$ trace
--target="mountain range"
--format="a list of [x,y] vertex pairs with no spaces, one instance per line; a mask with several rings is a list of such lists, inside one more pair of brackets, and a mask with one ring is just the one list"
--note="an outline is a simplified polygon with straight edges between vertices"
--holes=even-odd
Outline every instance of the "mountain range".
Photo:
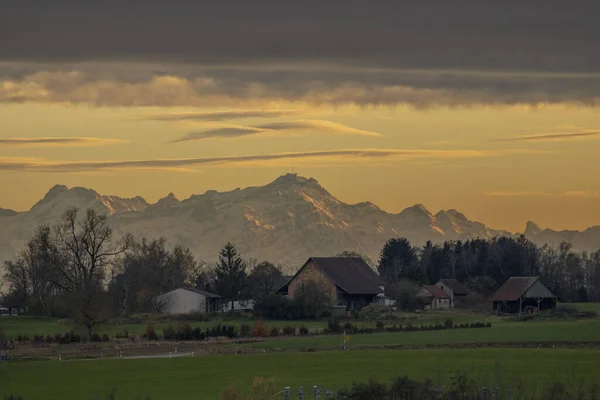
[[[68,207],[92,208],[107,215],[116,234],[131,233],[137,236],[164,237],[169,245],[181,244],[190,248],[199,260],[215,261],[219,251],[227,241],[233,242],[244,257],[281,263],[291,267],[298,266],[309,256],[330,256],[346,250],[356,251],[375,260],[384,243],[392,237],[407,237],[414,245],[422,245],[428,240],[435,242],[457,239],[490,238],[514,233],[491,229],[482,223],[470,220],[458,210],[443,210],[433,214],[423,205],[417,204],[396,214],[386,212],[370,202],[347,204],[336,199],[314,179],[287,173],[267,185],[224,192],[210,191],[180,201],[171,193],[154,204],[150,204],[141,197],[127,198],[102,195],[91,189],[56,185],[27,212],[0,209],[0,261],[12,258],[39,224],[55,224]],[[529,221],[523,233],[535,243],[556,245],[562,241],[569,241],[579,250],[597,249],[600,245],[600,227],[593,227],[583,231],[555,231],[541,228]]]

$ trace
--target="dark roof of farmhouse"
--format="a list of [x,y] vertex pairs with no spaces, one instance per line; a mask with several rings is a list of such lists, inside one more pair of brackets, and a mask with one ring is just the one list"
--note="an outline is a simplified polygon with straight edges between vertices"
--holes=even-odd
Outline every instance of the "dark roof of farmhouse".
[[440,279],[440,282],[444,285],[449,288],[453,291],[455,295],[464,296],[462,295],[467,295],[468,291],[466,287],[461,283],[455,279]]
[[384,292],[380,287],[384,285],[384,281],[379,276],[362,258],[356,257],[311,257],[307,262],[313,261],[336,285],[349,294],[379,294]]
[[442,289],[437,286],[433,285],[429,285],[431,286],[424,286],[425,289],[431,293],[434,298],[447,298],[449,297]]
[[498,290],[490,299],[492,301],[515,301],[522,297],[540,278],[538,277],[510,277]]
[[182,289],[183,289],[197,293],[205,296],[209,298],[220,298],[220,296],[216,294],[200,289],[190,286],[183,286]]

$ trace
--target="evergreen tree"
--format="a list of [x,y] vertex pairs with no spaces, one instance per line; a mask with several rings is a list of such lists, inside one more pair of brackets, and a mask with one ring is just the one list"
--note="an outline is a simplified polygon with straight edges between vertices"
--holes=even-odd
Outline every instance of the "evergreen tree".
[[236,250],[234,245],[228,242],[220,252],[219,259],[215,271],[216,277],[215,284],[218,294],[222,296],[225,300],[231,302],[231,308],[233,311],[234,302],[240,300],[241,294],[245,286],[247,278],[246,268],[246,264]]
[[427,280],[424,272],[418,262],[417,252],[406,238],[394,238],[387,241],[380,254],[378,269],[380,276],[387,282],[394,282],[402,279],[406,279],[414,282],[423,283]]

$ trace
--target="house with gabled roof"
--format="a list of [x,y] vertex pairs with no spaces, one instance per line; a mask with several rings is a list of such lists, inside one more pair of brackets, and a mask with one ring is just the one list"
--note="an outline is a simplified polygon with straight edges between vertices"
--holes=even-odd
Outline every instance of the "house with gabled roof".
[[455,279],[440,279],[436,284],[436,286],[443,290],[450,298],[450,307],[453,308],[455,307],[455,303],[457,298],[465,297],[468,293],[467,287]]
[[417,292],[416,297],[424,301],[426,304],[425,309],[441,309],[450,308],[450,296],[442,289],[435,285],[425,285]]
[[328,293],[335,306],[344,306],[348,309],[359,309],[371,303],[378,297],[384,294],[384,282],[379,276],[361,257],[311,257],[288,282],[279,289],[278,293],[285,294],[292,298],[300,294],[307,282],[312,281],[318,284],[324,291]]
[[556,309],[557,302],[558,298],[538,276],[532,277],[510,277],[498,290],[490,299],[493,303],[493,311],[514,314],[527,313],[534,313],[550,309]]

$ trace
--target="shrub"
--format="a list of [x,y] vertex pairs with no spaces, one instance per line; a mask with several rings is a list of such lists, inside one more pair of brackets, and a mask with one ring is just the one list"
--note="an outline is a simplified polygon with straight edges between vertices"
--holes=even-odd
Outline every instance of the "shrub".
[[279,329],[276,327],[271,327],[269,334],[269,336],[274,337],[280,336],[279,335]]
[[91,341],[94,342],[101,342],[102,340],[102,339],[99,334],[95,333],[93,333],[91,337]]
[[264,337],[268,336],[269,331],[267,326],[264,322],[260,321],[255,321],[252,327],[251,332],[251,336],[254,337]]
[[188,323],[186,322],[185,324],[180,327],[177,335],[177,339],[183,341],[192,339],[192,334],[191,336],[192,329]]
[[164,329],[163,330],[163,336],[164,340],[175,340],[176,338],[176,333],[175,329],[171,326],[168,327]]
[[376,329],[380,331],[383,331],[385,327],[385,323],[382,321],[377,321],[376,325]]
[[107,334],[103,334],[102,339],[103,342],[109,342],[110,340],[109,336]]
[[129,338],[129,334],[127,329],[124,329],[123,332],[118,333],[114,336],[118,339],[127,339]]
[[283,335],[287,336],[291,336],[296,335],[296,330],[295,326],[285,326],[282,331]]
[[446,329],[450,329],[453,328],[453,322],[451,318],[447,318],[445,321],[444,326]]
[[206,336],[202,330],[198,327],[195,327],[191,332],[191,338],[194,340],[203,340],[207,337]]
[[344,331],[348,333],[353,333],[355,330],[356,329],[354,325],[353,326],[350,322],[346,322],[343,327]]
[[155,331],[153,327],[154,326],[147,326],[146,331],[142,336],[143,339],[152,340],[158,340],[158,336]]
[[246,324],[242,324],[240,327],[240,336],[242,337],[246,337],[250,336],[251,331],[252,327],[250,325]]
[[365,321],[372,321],[385,320],[389,321],[401,319],[401,315],[393,310],[393,309],[387,306],[376,304],[370,304],[360,310],[358,319]]
[[212,337],[217,338],[219,337],[234,338],[238,336],[238,333],[236,327],[232,325],[223,325],[219,324],[211,328],[206,330],[205,335],[207,337]]
[[338,320],[334,318],[330,318],[328,321],[328,325],[326,331],[328,333],[338,333],[342,332],[342,328],[340,324],[339,320]]
[[308,328],[303,325],[301,325],[299,329],[299,331],[300,335],[305,336],[309,334],[309,332]]

